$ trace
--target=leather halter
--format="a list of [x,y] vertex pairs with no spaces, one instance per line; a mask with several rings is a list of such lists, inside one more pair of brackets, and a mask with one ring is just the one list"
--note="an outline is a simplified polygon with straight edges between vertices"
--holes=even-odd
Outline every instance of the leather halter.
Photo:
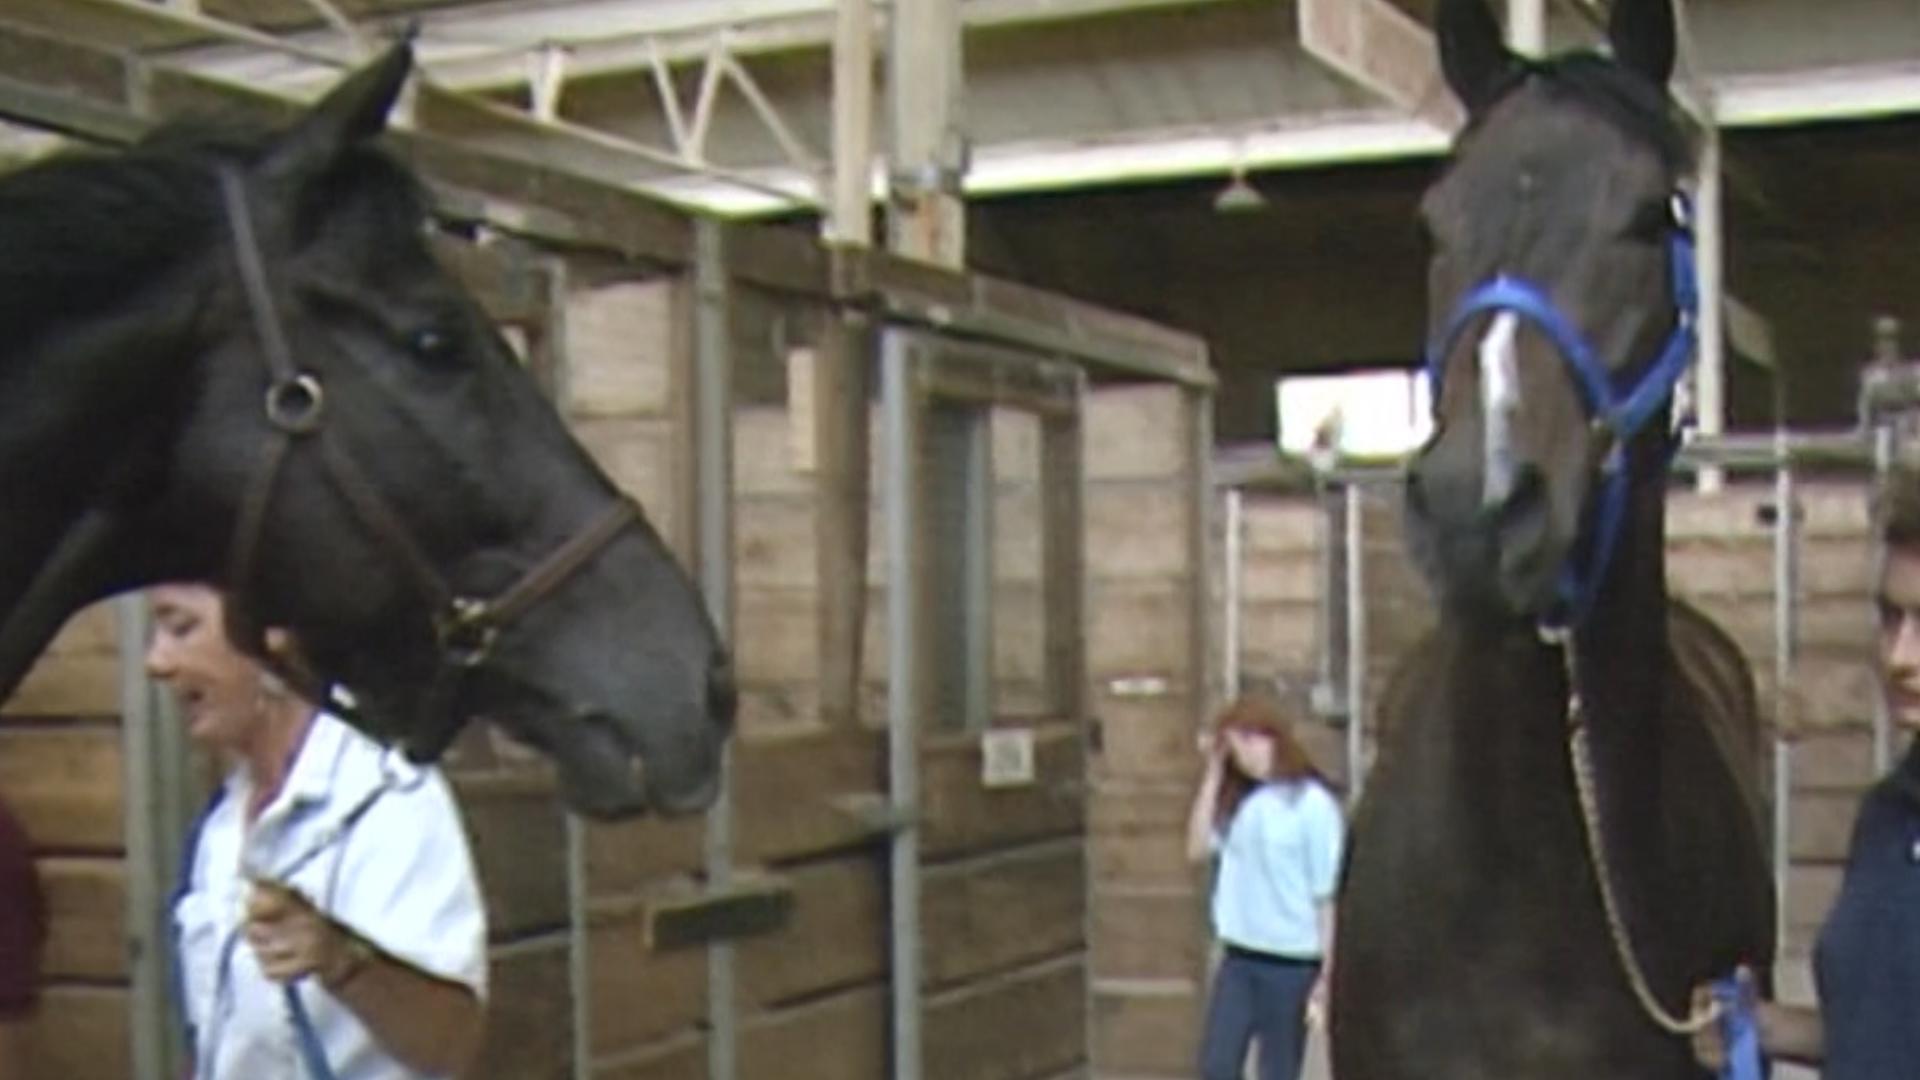
[[298,443],[314,446],[328,476],[378,545],[391,555],[432,609],[439,663],[422,708],[430,724],[427,756],[436,755],[466,718],[453,714],[455,693],[465,674],[488,663],[501,632],[594,560],[611,541],[641,518],[632,500],[620,495],[606,511],[496,596],[484,599],[459,593],[446,580],[385,499],[325,427],[326,391],[318,374],[296,368],[273,297],[241,179],[233,168],[222,168],[218,175],[241,280],[270,380],[263,407],[272,430],[259,466],[252,476],[236,519],[229,557],[228,587],[236,609],[248,619],[250,635],[261,633],[245,601],[257,564],[268,512],[282,465]]

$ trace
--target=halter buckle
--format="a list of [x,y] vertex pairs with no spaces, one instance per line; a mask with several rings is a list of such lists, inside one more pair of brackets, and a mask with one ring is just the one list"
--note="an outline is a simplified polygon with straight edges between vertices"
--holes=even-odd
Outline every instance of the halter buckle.
[[325,408],[325,391],[318,378],[310,374],[302,373],[273,383],[265,393],[265,415],[275,427],[288,434],[297,436],[310,434],[319,429]]
[[447,611],[436,620],[436,633],[443,656],[454,666],[469,668],[478,667],[488,659],[497,640],[500,628],[494,617],[493,608],[487,601],[468,597],[456,597],[451,602]]

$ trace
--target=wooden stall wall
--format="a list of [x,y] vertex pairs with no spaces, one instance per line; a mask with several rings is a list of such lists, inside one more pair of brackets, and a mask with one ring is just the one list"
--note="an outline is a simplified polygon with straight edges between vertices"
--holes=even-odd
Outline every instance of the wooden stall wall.
[[129,1016],[125,840],[116,615],[111,605],[96,605],[73,618],[0,714],[0,796],[20,819],[34,849],[50,915],[50,934],[44,959],[44,992],[28,1038],[27,1076],[120,1078],[129,1074]]
[[1877,645],[1872,599],[1875,550],[1867,482],[1849,477],[1807,481],[1798,485],[1798,640],[1789,693],[1781,694],[1776,674],[1774,539],[1775,490],[1769,478],[1735,482],[1713,496],[1677,489],[1668,501],[1668,575],[1671,588],[1713,617],[1738,643],[1753,673],[1769,735],[1776,726],[1790,738],[1788,869],[1784,904],[1786,938],[1781,971],[1785,993],[1810,995],[1807,951],[1836,894],[1859,796],[1873,779],[1872,724],[1876,686],[1872,663]]
[[1208,701],[1213,657],[1198,645],[1192,613],[1196,592],[1208,588],[1193,518],[1199,471],[1184,393],[1170,386],[1105,389],[1092,393],[1087,424],[1088,663],[1099,736],[1092,777],[1092,1030],[1094,1074],[1105,1077],[1191,1077],[1204,991],[1205,909],[1203,875],[1185,860],[1181,836],[1196,773],[1195,720]]

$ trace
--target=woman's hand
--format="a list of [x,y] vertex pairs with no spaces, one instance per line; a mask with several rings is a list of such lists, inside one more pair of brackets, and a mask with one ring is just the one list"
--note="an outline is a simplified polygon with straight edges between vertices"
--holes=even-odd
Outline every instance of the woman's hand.
[[339,983],[362,961],[351,934],[321,913],[300,893],[275,883],[256,881],[248,899],[245,937],[255,953],[262,972],[269,978],[283,983],[314,974],[329,986]]
[[[1691,1036],[1691,1046],[1694,1058],[1701,1067],[1717,1074],[1724,1068],[1728,1059],[1728,1050],[1716,1000],[1714,985],[1710,982],[1696,985],[1692,991],[1691,1010],[1697,1016],[1704,1010],[1713,1009],[1716,1017]],[[1735,970],[1734,978],[1741,996],[1751,1009],[1758,998],[1755,979],[1750,968],[1742,966]]]
[[1325,1026],[1329,1018],[1329,980],[1327,971],[1323,968],[1317,977],[1309,993],[1305,1007],[1304,1018],[1306,1026],[1310,1028],[1320,1028]]

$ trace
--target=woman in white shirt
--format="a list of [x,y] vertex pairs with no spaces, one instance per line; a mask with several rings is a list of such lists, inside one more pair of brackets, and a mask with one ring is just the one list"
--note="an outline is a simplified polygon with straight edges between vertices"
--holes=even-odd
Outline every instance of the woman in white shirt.
[[1206,764],[1189,816],[1187,852],[1194,861],[1217,857],[1211,908],[1214,929],[1224,951],[1212,985],[1202,1043],[1200,1069],[1203,1080],[1239,1080],[1250,1044],[1259,1042],[1260,1080],[1298,1080],[1308,1013],[1322,1009],[1332,940],[1333,902],[1345,833],[1339,803],[1300,745],[1276,701],[1245,696],[1226,707],[1199,742]]
[[[467,839],[451,790],[437,769],[412,766],[291,690],[227,640],[221,595],[200,585],[169,585],[151,590],[155,626],[146,659],[149,672],[176,692],[190,739],[220,756],[230,769],[223,791],[201,819],[174,910],[183,1008],[192,1034],[195,1080],[416,1080],[456,1075],[469,1064],[480,1043],[486,982],[486,921]],[[268,631],[267,648],[292,654],[284,632]]]

